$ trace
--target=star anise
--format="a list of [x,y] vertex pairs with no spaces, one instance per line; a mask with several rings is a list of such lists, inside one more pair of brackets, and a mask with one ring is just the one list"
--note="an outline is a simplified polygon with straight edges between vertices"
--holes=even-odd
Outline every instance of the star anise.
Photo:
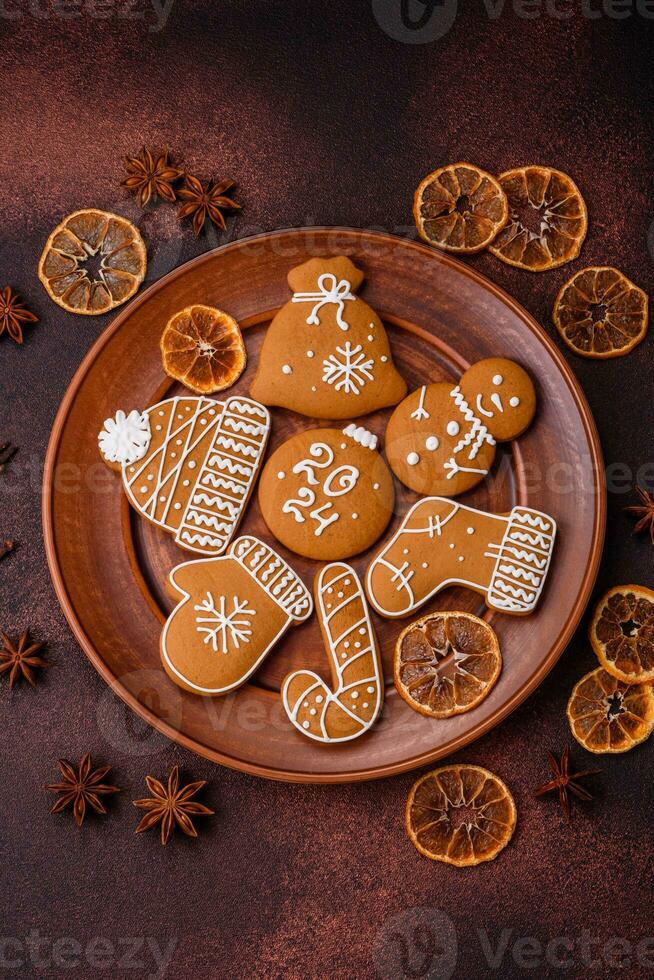
[[654,496],[638,485],[635,489],[641,502],[639,505],[633,505],[623,508],[627,511],[635,515],[639,518],[634,527],[634,534],[649,529],[652,544],[654,545]]
[[0,445],[0,473],[2,473],[6,466],[17,452],[19,448],[7,442]]
[[222,212],[230,213],[239,210],[242,206],[230,198],[229,193],[236,185],[233,180],[226,180],[219,182],[211,181],[204,183],[190,174],[185,174],[185,184],[178,190],[178,198],[186,202],[180,208],[178,212],[180,219],[192,216],[194,233],[196,237],[200,234],[207,218],[222,230],[226,230],[226,224]]
[[0,650],[0,675],[9,672],[9,683],[11,689],[17,680],[24,678],[32,687],[36,686],[33,668],[47,668],[51,665],[36,654],[45,646],[44,642],[36,643],[30,642],[29,631],[25,630],[17,642],[11,640],[7,634],[0,632],[2,643]]
[[18,344],[23,344],[23,336],[21,324],[38,322],[38,317],[32,313],[12,290],[8,285],[0,293],[0,336],[6,331],[11,338]]
[[558,792],[560,804],[567,819],[571,819],[571,804],[570,793],[582,801],[591,801],[592,795],[583,786],[579,785],[580,781],[590,776],[598,774],[601,770],[589,770],[570,773],[569,768],[569,747],[565,747],[559,762],[552,752],[548,752],[549,765],[554,777],[553,779],[536,788],[535,795],[540,796],[552,792]]
[[125,168],[127,172],[127,177],[121,181],[121,185],[126,187],[132,192],[139,196],[141,205],[146,206],[150,200],[163,199],[170,202],[176,202],[176,192],[173,185],[183,176],[183,171],[170,165],[167,150],[155,159],[151,151],[144,147],[136,157],[129,156],[125,157]]
[[177,824],[184,833],[191,837],[199,836],[190,817],[196,815],[212,815],[214,811],[200,803],[190,799],[207,784],[202,780],[190,783],[180,789],[179,782],[179,767],[175,764],[169,776],[167,786],[152,776],[145,776],[146,782],[153,797],[132,801],[134,806],[149,811],[141,820],[135,832],[139,833],[153,828],[160,823],[160,838],[163,845],[167,844]]
[[17,544],[13,540],[7,539],[0,543],[0,560],[10,553],[15,550]]
[[60,813],[72,802],[74,818],[78,826],[82,825],[88,804],[97,814],[107,814],[107,809],[99,797],[120,792],[120,788],[103,782],[104,777],[111,771],[112,766],[104,766],[93,770],[90,754],[85,752],[80,761],[77,771],[67,760],[59,759],[59,766],[64,778],[63,782],[50,784],[45,788],[61,795],[52,808],[50,813]]

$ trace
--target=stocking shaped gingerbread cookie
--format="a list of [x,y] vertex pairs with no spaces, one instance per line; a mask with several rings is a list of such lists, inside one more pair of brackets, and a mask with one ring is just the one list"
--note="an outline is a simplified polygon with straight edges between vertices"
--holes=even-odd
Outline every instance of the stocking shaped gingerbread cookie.
[[308,558],[330,560],[349,557],[370,547],[384,531],[392,515],[394,503],[394,487],[391,473],[377,450],[377,437],[353,423],[344,429],[313,429],[300,432],[281,445],[267,461],[260,480],[258,498],[263,518],[271,532],[288,548]]
[[540,597],[548,571],[557,526],[548,514],[518,505],[507,515],[489,514],[441,497],[427,497],[418,501],[406,515],[399,528],[373,559],[366,576],[366,591],[372,605],[383,616],[391,618],[407,616],[449,585],[463,585],[483,595],[488,607],[510,614],[525,615],[533,611]]
[[288,628],[304,621],[311,615],[313,604],[310,595],[297,575],[271,548],[256,538],[244,535],[232,543],[226,556],[187,562],[173,569],[169,579],[172,593],[182,598],[167,620],[161,636],[161,657],[164,668],[173,681],[186,690],[202,695],[222,695],[237,688],[249,678]]
[[385,437],[387,458],[394,473],[406,485],[418,493],[454,496],[472,487],[487,475],[495,457],[496,443],[515,439],[529,426],[535,413],[536,396],[532,380],[516,362],[502,358],[490,358],[473,364],[461,377],[459,384],[433,383],[412,392],[395,410],[390,418]]
[[357,738],[368,731],[378,716],[383,702],[383,680],[378,648],[365,597],[359,579],[352,567],[344,563],[334,563],[324,567],[316,577],[314,584],[315,601],[323,639],[328,653],[331,676],[331,689],[318,674],[308,670],[297,671],[287,676],[282,687],[282,700],[289,719],[302,734],[316,741],[326,744],[348,741]]
[[288,280],[293,296],[274,318],[267,331],[260,355],[257,372],[250,390],[252,396],[267,405],[280,406],[318,419],[337,419],[354,418],[397,403],[406,395],[406,384],[394,366],[387,335],[380,318],[356,293],[363,279],[363,274],[347,257],[313,259],[289,271]]
[[180,547],[207,555],[218,555],[224,551],[236,531],[260,468],[270,429],[270,416],[266,408],[246,397],[231,396],[223,403],[209,398],[181,396],[157,403],[142,413],[134,410],[127,414],[119,410],[114,418],[106,420],[98,438],[101,454],[110,466],[121,471],[125,491],[132,506],[144,516],[173,535]]

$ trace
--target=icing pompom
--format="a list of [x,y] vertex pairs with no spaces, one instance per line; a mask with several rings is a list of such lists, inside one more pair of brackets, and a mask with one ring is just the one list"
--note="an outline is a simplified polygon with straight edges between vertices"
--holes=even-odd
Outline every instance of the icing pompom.
[[98,437],[100,451],[106,460],[113,463],[129,464],[139,460],[146,454],[150,441],[150,426],[147,413],[140,413],[136,410],[132,410],[127,416],[123,410],[118,410],[115,417],[105,420],[104,426]]
[[377,436],[362,426],[356,426],[353,422],[343,430],[343,434],[348,436],[365,448],[376,449],[378,440]]

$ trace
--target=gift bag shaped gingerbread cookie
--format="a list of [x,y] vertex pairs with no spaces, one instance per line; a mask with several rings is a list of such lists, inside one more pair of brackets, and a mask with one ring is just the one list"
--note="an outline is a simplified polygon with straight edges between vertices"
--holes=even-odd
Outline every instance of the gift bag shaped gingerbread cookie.
[[357,738],[369,730],[378,716],[383,702],[383,681],[379,652],[366,601],[359,579],[352,567],[344,563],[334,563],[324,567],[317,575],[314,584],[314,596],[323,639],[328,654],[331,677],[331,688],[315,671],[299,670],[287,676],[282,687],[283,704],[291,722],[304,735],[323,744],[344,742]]
[[556,522],[545,513],[523,506],[515,506],[507,516],[483,512],[442,497],[429,497],[419,500],[407,513],[398,530],[377,554],[368,569],[365,581],[368,598],[378,613],[389,618],[404,617],[415,611],[437,593],[451,585],[463,585],[483,595],[488,607],[513,615],[526,615],[533,611],[540,597],[548,571],[556,532]]
[[264,521],[276,538],[289,549],[308,558],[329,561],[354,555],[373,545],[385,529],[393,513],[394,491],[392,475],[377,449],[377,437],[362,427],[352,423],[344,429],[313,429],[300,432],[281,445],[266,462],[259,484],[258,499]]
[[394,366],[387,334],[379,317],[356,293],[363,279],[363,274],[347,257],[312,259],[290,271],[288,281],[293,294],[291,299],[277,314],[268,328],[261,351],[256,375],[250,389],[251,396],[268,405],[283,407],[319,419],[341,419],[358,417],[397,403],[406,395],[406,384]]
[[300,579],[275,551],[256,538],[244,535],[232,543],[226,556],[185,562],[172,570],[169,579],[171,594],[183,597],[168,618],[161,636],[161,657],[164,668],[173,681],[186,690],[202,695],[222,695],[239,687],[252,675],[288,628],[306,620],[313,611],[312,598]]
[[491,358],[477,362],[464,373],[458,384],[434,383],[412,392],[395,410],[390,418],[385,437],[387,459],[394,473],[407,486],[421,494],[457,495],[471,488],[487,475],[495,457],[496,443],[514,439],[525,431],[534,417],[536,402],[534,385],[526,372],[516,362],[501,358]]
[[265,407],[246,397],[231,396],[223,403],[209,398],[180,396],[159,402],[140,414],[136,409],[127,414],[119,410],[114,418],[106,420],[98,438],[101,453],[110,466],[121,471],[125,491],[132,506],[145,517],[174,535],[175,541],[185,549],[207,555],[221,555],[234,536],[260,468],[270,431],[270,415]]

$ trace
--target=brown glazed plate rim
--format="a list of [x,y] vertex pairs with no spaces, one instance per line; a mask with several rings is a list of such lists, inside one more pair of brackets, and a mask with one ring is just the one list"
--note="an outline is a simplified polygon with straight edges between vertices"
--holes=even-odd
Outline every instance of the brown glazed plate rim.
[[[605,533],[607,505],[603,458],[599,436],[586,398],[570,367],[555,344],[532,316],[511,296],[478,271],[446,253],[435,250],[421,243],[383,232],[336,226],[316,226],[267,232],[234,241],[208,251],[177,267],[149,286],[126,305],[95,341],[73,376],[55,418],[45,458],[42,505],[42,515],[46,556],[55,591],[65,616],[82,650],[106,683],[132,710],[154,728],[178,744],[212,761],[249,774],[290,782],[307,783],[330,783],[353,782],[386,777],[415,769],[454,753],[477,739],[500,723],[534,692],[559,659],[573,635],[588,604],[599,569]],[[351,235],[359,245],[363,239],[374,244],[417,250],[469,279],[501,301],[535,336],[548,353],[570,392],[584,427],[594,475],[593,502],[595,513],[591,551],[573,609],[547,654],[532,674],[493,714],[437,749],[387,765],[344,772],[315,773],[272,768],[221,753],[170,726],[126,689],[97,651],[78,619],[58,560],[53,516],[55,464],[68,415],[88,371],[100,351],[128,318],[157,292],[188,271],[228,251],[240,249],[295,234],[302,238],[316,234],[337,235],[339,244]],[[260,321],[266,315],[262,312],[251,321]]]

